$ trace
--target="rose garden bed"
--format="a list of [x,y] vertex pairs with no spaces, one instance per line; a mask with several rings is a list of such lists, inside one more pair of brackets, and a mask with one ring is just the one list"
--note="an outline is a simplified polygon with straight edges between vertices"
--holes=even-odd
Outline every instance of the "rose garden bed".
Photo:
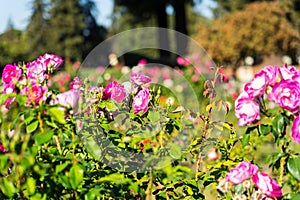
[[[298,153],[300,140],[300,119],[299,115],[300,95],[300,73],[294,66],[266,66],[254,76],[254,80],[245,85],[237,98],[230,100],[218,95],[219,89],[228,89],[229,81],[223,76],[221,68],[211,70],[214,76],[206,80],[190,63],[179,60],[185,67],[172,75],[166,69],[154,68],[147,72],[140,64],[139,67],[122,69],[124,81],[120,82],[110,76],[107,81],[97,85],[92,79],[82,79],[75,77],[71,80],[66,91],[58,91],[53,80],[57,69],[64,63],[58,55],[45,54],[34,61],[22,64],[6,64],[2,76],[1,115],[0,198],[42,199],[216,199],[300,199],[300,158]],[[267,159],[257,159],[268,146],[272,146]],[[196,101],[189,101],[188,85],[192,88],[197,97]],[[161,73],[166,88],[154,78]],[[200,110],[192,110],[195,105]],[[225,117],[215,117],[221,113]]]

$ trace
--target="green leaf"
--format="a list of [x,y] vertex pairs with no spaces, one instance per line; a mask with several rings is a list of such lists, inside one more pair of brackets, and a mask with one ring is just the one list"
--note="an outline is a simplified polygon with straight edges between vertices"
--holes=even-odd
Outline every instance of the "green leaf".
[[244,192],[243,184],[240,184],[234,187],[234,189],[235,193],[238,194],[243,194]]
[[300,157],[293,157],[292,159],[292,157],[288,159],[287,167],[289,172],[290,172],[290,174],[294,176],[299,182],[300,180]]
[[92,189],[86,194],[85,193],[84,199],[87,200],[91,200],[95,199],[100,196],[100,192],[99,189],[94,188]]
[[12,129],[10,130],[14,129],[15,126],[19,120],[20,116],[24,114],[24,112],[19,112],[18,114],[13,121],[10,128]]
[[170,156],[175,159],[177,159],[181,158],[181,147],[177,144],[170,143],[169,145],[170,147]]
[[120,174],[114,173],[115,174],[111,174],[101,178],[100,179],[99,181],[104,182],[110,182],[116,184],[125,184],[131,181],[130,180],[129,178],[125,178],[124,174]]
[[260,135],[264,136],[270,133],[272,129],[273,128],[269,125],[261,124],[258,126],[258,130]]
[[299,199],[300,199],[300,193],[290,193],[292,194],[287,194],[284,199],[294,200]]
[[180,120],[174,120],[174,124],[176,129],[180,131],[181,131],[183,127]]
[[54,134],[55,133],[51,130],[48,131],[43,133],[40,133],[35,136],[35,141],[36,145],[40,145],[44,144],[48,142],[52,139],[52,137]]
[[16,96],[16,100],[20,105],[24,105],[27,100],[27,97],[25,96],[18,95]]
[[57,107],[53,107],[48,110],[48,114],[56,121],[62,124],[65,124],[66,123],[65,118],[65,112],[59,108]]
[[36,120],[34,121],[28,125],[26,126],[26,130],[28,133],[32,133],[33,132],[37,129],[39,121],[38,123],[38,120]]
[[64,175],[60,175],[59,178],[62,185],[66,188],[71,189],[71,186],[69,182],[68,177]]
[[14,184],[7,179],[3,179],[2,178],[3,182],[1,185],[1,190],[6,196],[10,198],[13,197],[14,194],[18,192],[17,188],[14,185]]
[[55,169],[55,173],[58,173],[64,170],[69,164],[70,163],[66,162],[58,165],[56,165]]
[[36,183],[35,179],[31,177],[28,177],[26,182],[27,188],[29,194],[32,195],[35,193]]
[[69,180],[70,184],[73,189],[76,189],[83,180],[83,177],[84,171],[80,165],[78,164],[74,165],[73,165],[70,170],[69,176]]
[[4,103],[8,98],[14,97],[17,95],[15,93],[12,93],[8,94],[4,94],[0,95],[0,105],[3,105]]
[[272,122],[272,133],[275,140],[276,141],[283,130],[284,126],[284,117],[283,115],[279,115],[275,117]]
[[160,119],[160,113],[158,112],[149,112],[148,115],[149,120],[152,122],[158,122]]
[[242,140],[241,138],[241,143],[243,147],[247,146],[249,143],[250,138],[250,134],[244,134]]
[[162,169],[170,165],[171,165],[172,161],[173,160],[169,157],[166,157],[161,160],[156,164],[155,168],[159,170],[160,169]]

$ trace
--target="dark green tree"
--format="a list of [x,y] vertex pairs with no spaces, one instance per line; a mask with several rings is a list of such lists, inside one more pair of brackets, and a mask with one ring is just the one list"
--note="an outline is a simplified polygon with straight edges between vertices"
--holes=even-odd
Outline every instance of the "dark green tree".
[[[189,34],[188,23],[189,22],[187,10],[191,7],[196,3],[201,2],[201,0],[155,0],[151,1],[143,0],[115,0],[115,12],[117,9],[117,15],[122,17],[117,18],[119,26],[124,27],[119,20],[125,17],[127,19],[124,21],[126,25],[131,22],[138,21],[138,23],[131,23],[133,26],[129,28],[135,27],[137,24],[142,22],[143,26],[155,26],[163,28],[170,28],[187,35]],[[185,54],[187,46],[187,41],[183,41],[176,37],[174,43],[176,43],[177,52],[180,52],[181,54]],[[161,47],[170,48],[170,40],[168,35],[159,35],[159,43]],[[167,6],[172,6],[174,11],[173,21],[172,18],[170,23],[169,17],[166,11]],[[160,50],[160,58],[169,58],[170,53]],[[192,12],[192,9],[188,10]],[[170,26],[171,23],[174,26]]]
[[96,5],[95,5],[94,1],[90,0],[82,0],[81,5],[81,11],[83,15],[84,19],[84,27],[82,35],[83,35],[84,39],[83,54],[83,58],[97,45],[104,40],[106,34],[106,30],[104,27],[97,24],[95,16],[97,15]]
[[25,40],[23,36],[21,31],[14,29],[13,26],[9,26],[7,30],[4,33],[0,34],[0,53],[1,51],[0,58],[0,71],[2,72],[3,69],[6,64],[11,63],[16,63],[25,60],[26,56],[27,44],[26,46]]
[[83,34],[85,27],[84,18],[84,14],[81,12],[82,8],[79,0],[51,0],[51,6],[49,12],[49,17],[47,27],[46,29],[47,47],[48,50],[57,54],[65,58],[66,63],[76,60],[81,60],[82,56],[82,48],[84,45],[84,38]]
[[33,59],[42,54],[45,53],[47,41],[45,37],[45,31],[47,26],[46,21],[45,15],[46,13],[46,5],[44,1],[45,0],[34,0],[32,3],[32,14],[30,18],[29,23],[27,27],[25,32],[25,36],[28,46],[29,50],[27,54],[29,59]]
[[[155,0],[151,1],[143,0],[115,0],[115,11],[119,9],[119,12],[121,16],[128,14],[127,18],[131,19],[131,23],[135,26],[139,23],[146,24],[143,22],[148,22],[154,19],[156,23],[151,26],[157,26],[163,28],[168,28],[168,16],[166,11],[166,7],[168,2],[165,0]],[[160,45],[161,49],[165,48],[166,49],[170,49],[169,42],[170,44],[168,35],[158,33],[158,41],[157,41]],[[163,50],[159,50],[161,60],[169,59],[170,53]]]

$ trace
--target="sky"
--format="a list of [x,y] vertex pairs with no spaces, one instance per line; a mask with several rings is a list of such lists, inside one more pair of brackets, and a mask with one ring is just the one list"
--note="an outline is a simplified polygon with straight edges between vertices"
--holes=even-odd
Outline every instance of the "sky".
[[[0,0],[0,33],[2,33],[6,30],[8,25],[8,21],[11,20],[15,28],[21,30],[25,29],[31,15],[31,4],[32,0]],[[113,0],[93,0],[96,4],[98,11],[97,22],[102,25],[106,27],[110,26],[111,22],[110,17],[112,11],[113,5]],[[206,16],[211,17],[212,15],[210,11],[209,7],[213,7],[215,4],[210,0],[203,0],[202,4],[197,6],[196,9]]]

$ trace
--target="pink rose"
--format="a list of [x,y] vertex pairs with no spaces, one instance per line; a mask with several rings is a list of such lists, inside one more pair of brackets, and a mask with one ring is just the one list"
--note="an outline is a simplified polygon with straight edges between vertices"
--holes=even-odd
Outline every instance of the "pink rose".
[[11,65],[13,64],[7,64],[4,69],[2,74],[2,78],[3,82],[8,84],[12,82],[13,80],[18,81],[22,74],[22,69],[20,68],[15,64]]
[[132,73],[131,75],[130,73],[130,81],[138,85],[140,85],[147,84],[147,83],[151,82],[151,81],[150,77],[149,77],[145,75],[136,73]]
[[24,104],[28,106],[31,104],[29,103],[34,103],[34,105],[38,106],[40,102],[46,101],[47,97],[46,95],[48,91],[48,88],[43,86],[40,86],[34,83],[33,83],[31,87],[25,87],[23,91],[20,93],[23,95],[27,95],[28,98],[26,104]]
[[257,97],[263,95],[265,91],[267,86],[267,82],[266,75],[263,73],[259,74],[256,75],[253,81],[249,82],[245,85],[244,90],[249,96],[250,97]]
[[264,173],[258,172],[257,174],[253,175],[252,180],[257,188],[259,188],[266,196],[271,197],[281,197],[282,195],[282,191],[280,187],[276,181],[271,178],[271,177]]
[[103,96],[102,99],[105,100],[109,99],[114,100],[120,103],[122,102],[127,95],[125,91],[124,86],[120,84],[115,81],[114,81],[110,83],[106,87],[103,92]]
[[82,80],[81,80],[77,77],[75,77],[72,82],[71,82],[69,86],[71,90],[72,89],[79,89],[82,85]]
[[239,184],[248,179],[252,177],[252,176],[258,172],[258,168],[257,166],[252,164],[248,162],[243,161],[235,168],[230,170],[230,173],[226,175],[226,177],[224,178],[228,179],[226,180],[234,184]]
[[266,84],[269,85],[274,85],[277,79],[279,71],[278,73],[278,67],[276,66],[266,66],[258,72],[255,76],[256,77],[258,77],[265,76],[266,80]]
[[32,81],[42,83],[47,77],[48,76],[44,73],[48,70],[47,69],[46,65],[42,62],[36,60],[36,61],[31,62],[26,65],[27,71],[27,78]]
[[[3,94],[8,94],[15,93],[16,91],[15,87],[12,83],[8,84],[4,83],[3,88],[4,86],[3,90]],[[16,97],[13,97],[9,98],[5,101],[3,105],[4,105],[6,109],[9,109],[12,103],[15,101]]]
[[207,155],[208,159],[212,161],[217,160],[219,156],[218,157],[218,153],[217,153],[215,148],[214,148],[210,150]]
[[270,94],[269,95],[269,99],[274,101],[281,107],[288,110],[293,111],[291,112],[296,113],[298,112],[298,108],[300,104],[300,85],[297,81],[291,80],[281,80],[281,81],[275,84]]
[[1,142],[0,145],[0,152],[4,153],[8,151],[3,147],[2,143]]
[[13,98],[9,98],[4,102],[3,106],[4,105],[7,110],[9,110],[9,109],[12,104],[16,99],[16,97],[11,97]]
[[246,92],[242,92],[236,100],[235,103],[235,114],[238,119],[238,125],[240,126],[249,125],[256,120],[259,120],[260,118],[260,107],[258,103],[253,99],[249,97],[249,96]]
[[8,84],[4,83],[3,88],[3,94],[9,94],[17,92],[16,91],[15,85],[11,84],[13,83]]
[[135,114],[141,112],[145,113],[148,109],[148,104],[150,100],[150,96],[148,88],[145,88],[138,92],[138,93],[134,98],[132,105]]
[[300,144],[300,115],[296,117],[293,122],[292,127],[292,137],[294,141]]
[[145,66],[147,64],[147,60],[146,59],[142,59],[138,61],[138,65]]
[[50,103],[53,104],[59,104],[67,107],[70,106],[76,111],[78,108],[78,103],[80,96],[81,92],[78,90],[72,89],[68,91],[60,94],[56,95],[56,99]]
[[37,61],[42,63],[47,67],[49,67],[50,64],[53,69],[56,69],[63,64],[63,59],[60,57],[56,55],[52,54],[47,54],[48,53],[44,54],[45,55],[39,57],[38,59],[37,57]]
[[178,65],[184,65],[185,66],[190,64],[190,61],[187,59],[181,57],[177,57],[176,60]]
[[284,66],[279,67],[279,71],[280,75],[283,80],[290,80],[296,77],[299,77],[300,76],[300,72],[295,68],[297,67],[291,66],[284,65]]

